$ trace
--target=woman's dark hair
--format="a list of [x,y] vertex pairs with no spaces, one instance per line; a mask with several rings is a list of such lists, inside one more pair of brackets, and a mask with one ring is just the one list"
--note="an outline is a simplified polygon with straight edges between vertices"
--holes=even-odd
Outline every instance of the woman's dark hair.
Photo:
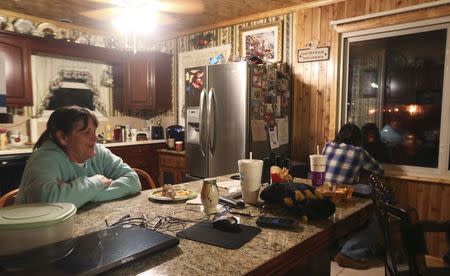
[[364,146],[368,143],[368,139],[369,135],[372,135],[377,143],[381,141],[380,134],[379,130],[375,123],[368,123],[361,127],[362,141],[362,145]]
[[47,127],[46,129],[39,138],[35,145],[33,149],[34,150],[38,149],[42,144],[48,140],[51,140],[57,144],[61,148],[63,147],[56,138],[56,131],[61,131],[67,135],[71,133],[74,129],[76,124],[81,120],[83,124],[83,130],[87,128],[88,122],[91,117],[96,128],[98,125],[98,121],[94,113],[88,109],[77,106],[65,106],[57,109],[51,114],[49,119],[47,123]]
[[334,140],[334,142],[339,144],[342,143],[355,146],[361,146],[362,138],[361,131],[359,127],[354,124],[350,123],[343,125],[339,131],[338,134]]

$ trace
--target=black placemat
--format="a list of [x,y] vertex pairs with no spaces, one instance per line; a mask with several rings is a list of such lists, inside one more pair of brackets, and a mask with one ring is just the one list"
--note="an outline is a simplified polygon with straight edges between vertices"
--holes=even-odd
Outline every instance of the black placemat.
[[261,232],[261,229],[257,227],[245,225],[240,224],[241,231],[236,233],[228,232],[214,228],[213,227],[211,222],[206,221],[200,222],[192,226],[177,233],[176,234],[178,237],[212,245],[228,249],[237,249],[249,241],[254,237]]

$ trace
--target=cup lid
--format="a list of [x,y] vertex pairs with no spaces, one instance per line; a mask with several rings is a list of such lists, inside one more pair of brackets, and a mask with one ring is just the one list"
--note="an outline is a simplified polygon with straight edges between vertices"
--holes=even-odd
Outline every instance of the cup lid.
[[0,230],[13,230],[35,228],[53,225],[66,220],[75,214],[77,209],[73,203],[37,203],[35,204],[24,204],[16,205],[0,208]]

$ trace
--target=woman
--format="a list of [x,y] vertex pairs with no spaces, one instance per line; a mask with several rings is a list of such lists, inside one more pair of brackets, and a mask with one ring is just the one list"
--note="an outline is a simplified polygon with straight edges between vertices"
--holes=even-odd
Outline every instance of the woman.
[[138,176],[129,166],[103,146],[96,143],[96,130],[98,122],[94,114],[88,109],[75,106],[58,108],[51,115],[47,123],[47,128],[37,142],[25,168],[20,187],[15,204],[41,202],[69,202],[79,207],[88,202],[95,202],[115,199],[139,192],[141,188]]
[[[327,155],[326,174],[325,178],[327,182],[339,184],[354,184],[355,191],[360,190],[365,187],[371,189],[366,185],[358,185],[360,171],[363,169],[376,174],[383,174],[383,168],[366,150],[361,147],[362,139],[360,128],[353,124],[345,124],[340,130],[334,141],[327,143],[321,154]],[[348,267],[356,269],[368,269],[369,265],[366,259],[371,247],[376,243],[376,239],[379,233],[379,227],[376,219],[373,216],[369,221],[368,225],[360,231],[353,234],[346,242],[339,253],[335,256],[334,260],[342,267]]]

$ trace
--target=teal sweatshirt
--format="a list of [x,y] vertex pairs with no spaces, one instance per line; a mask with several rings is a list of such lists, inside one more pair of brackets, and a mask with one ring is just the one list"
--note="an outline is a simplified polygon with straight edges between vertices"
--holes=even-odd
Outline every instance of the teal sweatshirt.
[[[16,204],[43,202],[66,202],[73,203],[77,208],[88,202],[97,202],[115,199],[128,195],[137,193],[141,190],[141,186],[138,175],[119,157],[112,154],[110,150],[99,144],[96,144],[95,149],[96,155],[92,158],[85,161],[84,167],[70,161],[67,155],[52,141],[47,141],[40,148],[33,152],[28,161],[23,174],[19,192],[15,200]],[[99,174],[113,180],[109,187],[105,188],[101,180],[92,176]]]

